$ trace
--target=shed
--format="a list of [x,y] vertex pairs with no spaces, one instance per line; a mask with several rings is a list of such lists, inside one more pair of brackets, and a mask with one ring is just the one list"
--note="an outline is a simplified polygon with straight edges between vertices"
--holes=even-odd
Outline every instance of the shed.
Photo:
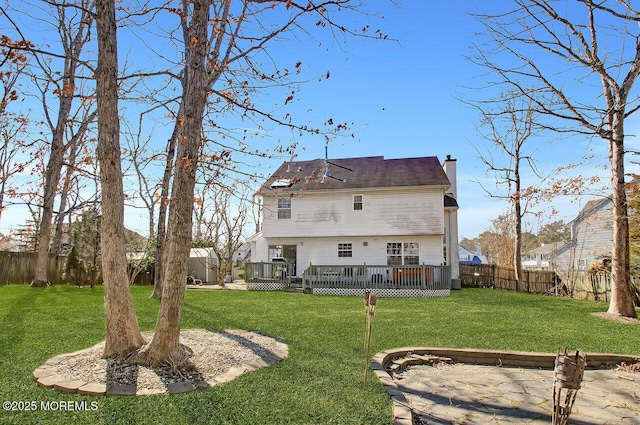
[[188,266],[188,274],[200,280],[205,284],[218,284],[217,271],[217,259],[215,254],[213,248],[191,248]]

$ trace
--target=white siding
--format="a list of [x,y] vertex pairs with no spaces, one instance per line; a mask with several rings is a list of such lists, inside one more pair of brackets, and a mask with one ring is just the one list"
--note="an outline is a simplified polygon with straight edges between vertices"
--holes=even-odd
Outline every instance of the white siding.
[[[387,243],[400,242],[418,242],[420,247],[419,258],[420,264],[439,265],[443,263],[442,236],[402,236],[342,237],[338,238],[332,237],[323,238],[319,237],[309,238],[263,238],[255,244],[255,253],[252,253],[252,262],[268,261],[268,245],[296,245],[297,257],[296,265],[298,276],[311,264],[322,265],[359,265],[365,263],[369,265],[387,265]],[[338,247],[339,243],[352,243],[353,257],[338,257]]]
[[254,262],[265,262],[269,261],[268,254],[268,247],[269,243],[264,237],[260,237],[253,241],[252,242],[252,248],[251,246],[252,251],[251,256],[252,256],[251,261]]
[[[330,237],[375,235],[380,236],[405,235],[442,235],[444,226],[443,193],[441,189],[420,188],[416,189],[341,191],[296,193],[291,199],[291,219],[278,219],[277,197],[268,196],[264,198],[263,211],[263,236],[267,238],[278,237]],[[363,210],[353,210],[353,195],[363,195]],[[284,193],[282,197],[290,196]]]

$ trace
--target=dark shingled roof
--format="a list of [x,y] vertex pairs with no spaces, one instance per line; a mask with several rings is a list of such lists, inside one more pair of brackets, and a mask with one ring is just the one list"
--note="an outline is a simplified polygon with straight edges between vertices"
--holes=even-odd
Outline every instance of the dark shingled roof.
[[[325,173],[325,159],[317,159],[309,161],[295,161],[283,163],[260,189],[260,193],[280,192],[292,192],[304,190],[316,191],[341,189],[384,188],[419,186],[434,186],[449,187],[450,183],[437,157],[429,157],[394,159],[385,159],[381,156],[370,157],[333,159],[329,159],[329,174],[335,178],[323,177]],[[344,182],[336,179],[346,180]]]

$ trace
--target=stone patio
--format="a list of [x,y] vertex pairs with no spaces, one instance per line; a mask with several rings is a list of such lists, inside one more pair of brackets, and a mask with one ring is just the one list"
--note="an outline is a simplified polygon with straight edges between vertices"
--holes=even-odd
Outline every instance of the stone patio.
[[[556,354],[418,348],[406,348],[379,353],[374,357],[373,368],[393,400],[394,423],[400,425],[420,424],[424,425],[447,424],[550,424],[553,410],[553,363]],[[640,424],[640,373],[617,371],[611,366],[622,363],[633,364],[640,361],[638,357],[587,353],[588,366],[570,418],[570,423],[579,425],[612,424]],[[451,359],[451,363],[437,363],[430,365],[431,356],[440,356]]]

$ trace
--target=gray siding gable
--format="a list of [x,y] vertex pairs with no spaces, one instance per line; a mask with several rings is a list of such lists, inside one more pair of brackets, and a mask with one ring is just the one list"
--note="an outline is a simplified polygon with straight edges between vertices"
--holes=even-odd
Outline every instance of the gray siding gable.
[[571,267],[575,267],[580,270],[587,270],[592,264],[602,261],[603,258],[611,255],[613,240],[612,228],[613,224],[613,208],[612,201],[608,198],[588,202],[575,219],[570,222],[572,234],[572,242],[558,251],[558,264],[559,268],[567,270]]

